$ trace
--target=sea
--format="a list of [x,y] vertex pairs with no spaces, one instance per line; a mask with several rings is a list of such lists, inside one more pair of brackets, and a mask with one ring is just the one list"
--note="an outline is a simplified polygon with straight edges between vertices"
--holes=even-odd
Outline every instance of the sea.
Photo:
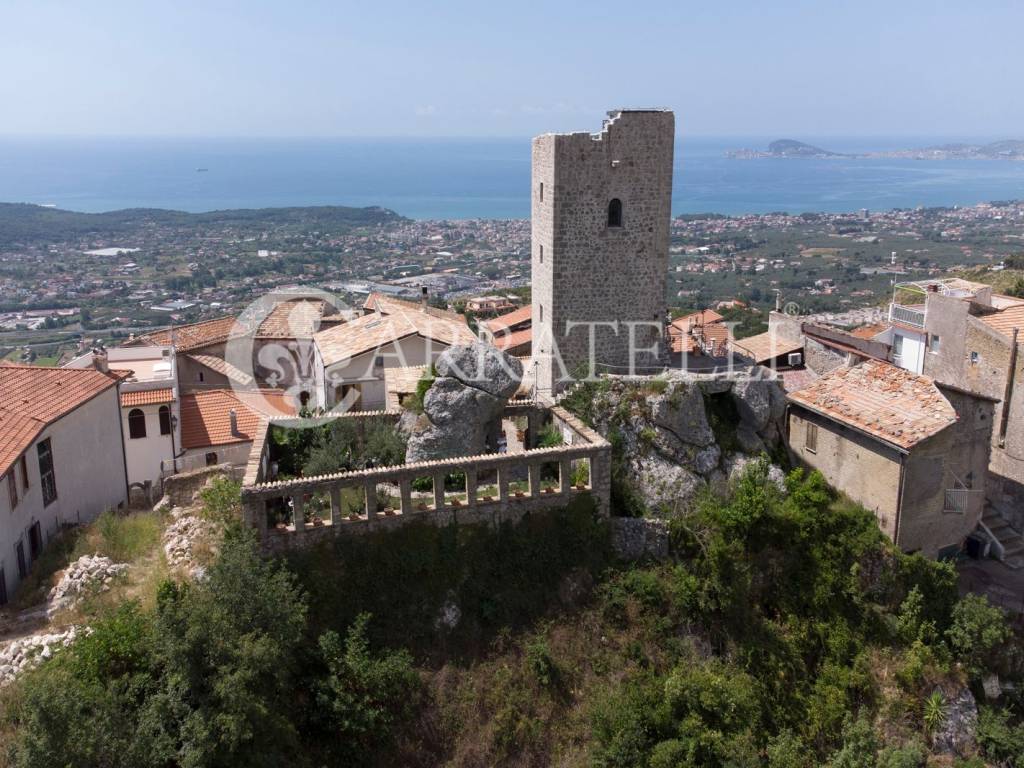
[[[87,213],[146,207],[196,212],[223,209],[322,205],[381,206],[415,219],[525,218],[529,216],[530,138],[246,139],[206,138],[46,138],[0,137],[0,202],[27,202]],[[676,145],[672,213],[838,212],[931,206],[971,205],[995,200],[1024,199],[1024,162],[951,160],[923,161],[896,159],[728,159],[728,149],[765,147],[773,137],[720,138],[683,136]],[[848,153],[921,147],[970,138],[932,137],[873,139],[794,137],[829,150]]]

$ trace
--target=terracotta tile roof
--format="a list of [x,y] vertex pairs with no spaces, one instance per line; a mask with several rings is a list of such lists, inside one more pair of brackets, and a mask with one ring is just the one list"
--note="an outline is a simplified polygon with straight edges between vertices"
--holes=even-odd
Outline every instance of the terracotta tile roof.
[[407,394],[415,392],[419,382],[426,370],[426,366],[409,366],[407,367],[397,367],[385,369],[386,402],[389,409],[397,409],[401,407],[401,396]]
[[445,313],[445,317],[438,317],[422,311],[418,305],[411,305],[416,309],[401,309],[391,314],[369,314],[345,324],[316,333],[314,339],[325,365],[329,366],[386,345],[395,340],[416,334],[448,346],[472,343],[477,340],[462,316]]
[[869,359],[857,366],[838,368],[822,376],[805,388],[789,393],[789,400],[835,421],[851,426],[882,441],[906,450],[957,422],[955,410],[930,378],[917,375],[880,360]]
[[692,332],[694,337],[705,345],[711,347],[711,354],[716,355],[721,355],[725,353],[727,345],[731,338],[730,331],[726,325],[719,323],[713,323],[706,325],[693,327]]
[[735,351],[748,357],[758,364],[770,361],[780,356],[799,351],[803,349],[803,343],[783,340],[768,332],[738,340],[729,341],[729,346]]
[[72,369],[3,364],[0,368],[0,476],[6,473],[15,460],[26,450],[45,427],[107,389],[116,386],[128,373],[118,371],[109,376],[94,369]]
[[979,319],[998,332],[1008,338],[1012,338],[1012,332],[1014,328],[1019,328],[1018,341],[1024,344],[1024,305],[1019,306],[1012,306],[995,313],[980,316]]
[[850,335],[855,337],[869,340],[888,329],[889,323],[879,322],[855,328],[849,331]]
[[525,322],[532,322],[532,305],[526,305],[509,313],[494,318],[481,323],[487,330],[496,335],[503,332],[511,329],[515,326]]
[[673,324],[669,324],[668,331],[672,353],[681,353],[694,354],[699,351],[699,347],[695,338],[687,331]]
[[413,311],[427,314],[436,318],[465,323],[465,318],[460,314],[428,305],[424,306],[419,302],[403,300],[377,293],[370,293],[363,305],[364,309],[387,315],[412,312]]
[[494,338],[493,345],[499,349],[512,353],[523,351],[528,352],[524,347],[532,346],[532,328],[526,328],[521,330],[511,332]]
[[[264,418],[295,415],[297,411],[292,401],[283,390],[254,390],[246,392],[236,392],[224,389],[215,389],[186,394],[181,397],[181,432],[182,448],[189,449],[253,441],[259,422]],[[232,434],[230,413],[234,409],[239,434]]]
[[125,346],[154,345],[174,345],[180,353],[224,342],[231,336],[237,320],[231,315],[210,320],[188,325],[170,327],[141,335],[125,344]]
[[121,392],[120,397],[121,407],[130,407],[173,402],[175,398],[173,388],[161,388],[161,389],[137,391],[125,392]]
[[725,318],[715,311],[710,309],[703,310],[680,317],[672,321],[672,325],[684,331],[688,331],[697,326],[703,326],[721,323]]
[[256,331],[256,338],[293,339],[291,338],[310,339],[318,329],[326,309],[330,308],[325,300],[297,299],[279,302],[262,321]]
[[252,385],[254,380],[252,376],[223,359],[213,355],[192,354],[186,356],[190,359],[201,365],[225,376],[231,381],[246,387]]

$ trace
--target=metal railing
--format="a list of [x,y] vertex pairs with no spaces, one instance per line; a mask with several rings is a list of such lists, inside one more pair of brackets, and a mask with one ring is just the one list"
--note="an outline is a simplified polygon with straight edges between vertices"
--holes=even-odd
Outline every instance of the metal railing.
[[970,504],[971,490],[964,488],[945,489],[945,496],[944,511],[964,514],[968,511]]
[[890,306],[889,318],[891,322],[897,322],[914,327],[923,329],[925,326],[925,312],[920,310],[893,303]]

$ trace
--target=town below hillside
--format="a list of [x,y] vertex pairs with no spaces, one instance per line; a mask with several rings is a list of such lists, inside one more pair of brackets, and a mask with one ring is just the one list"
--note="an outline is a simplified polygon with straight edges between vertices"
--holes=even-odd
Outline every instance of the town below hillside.
[[[459,307],[473,296],[503,294],[528,299],[530,226],[527,220],[414,221],[382,208],[302,208],[224,211],[201,214],[139,209],[102,214],[82,214],[37,206],[0,205],[0,358],[54,363],[70,358],[83,340],[118,341],[150,329],[234,313],[267,292],[295,285],[316,286],[355,304],[373,290],[416,299],[425,287],[434,302]],[[671,220],[669,306],[679,312],[740,301],[751,315],[763,315],[775,305],[776,292],[806,313],[849,313],[887,301],[894,279],[920,279],[966,269],[997,274],[1005,259],[1024,250],[1024,203],[1003,201],[966,207],[902,209],[834,214],[682,215]]]

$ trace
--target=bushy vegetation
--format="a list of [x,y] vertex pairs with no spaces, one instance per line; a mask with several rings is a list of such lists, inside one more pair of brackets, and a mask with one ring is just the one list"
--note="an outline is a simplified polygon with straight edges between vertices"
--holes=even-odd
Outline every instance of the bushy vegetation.
[[356,419],[340,418],[325,420],[320,424],[297,428],[274,424],[271,429],[272,457],[278,464],[280,474],[284,477],[311,476],[372,467],[397,465],[405,462],[406,440],[391,420],[383,418]]
[[[95,632],[8,690],[4,703],[8,763],[15,766],[186,766],[291,765],[516,766],[854,768],[925,766],[955,694],[968,685],[982,702],[980,682],[995,671],[1004,682],[1020,680],[1020,660],[1003,612],[977,597],[959,598],[952,566],[898,553],[882,535],[872,515],[832,493],[818,474],[790,473],[783,491],[768,480],[766,464],[755,464],[723,499],[708,496],[669,524],[674,559],[666,563],[612,564],[607,531],[586,495],[565,509],[500,527],[409,525],[396,531],[338,540],[276,564],[259,557],[250,538],[233,526],[205,580],[190,584],[164,583],[152,608],[130,602],[92,622]],[[981,706],[977,754],[963,754],[959,767],[1024,766],[1024,728],[1013,695],[1009,707]]]

